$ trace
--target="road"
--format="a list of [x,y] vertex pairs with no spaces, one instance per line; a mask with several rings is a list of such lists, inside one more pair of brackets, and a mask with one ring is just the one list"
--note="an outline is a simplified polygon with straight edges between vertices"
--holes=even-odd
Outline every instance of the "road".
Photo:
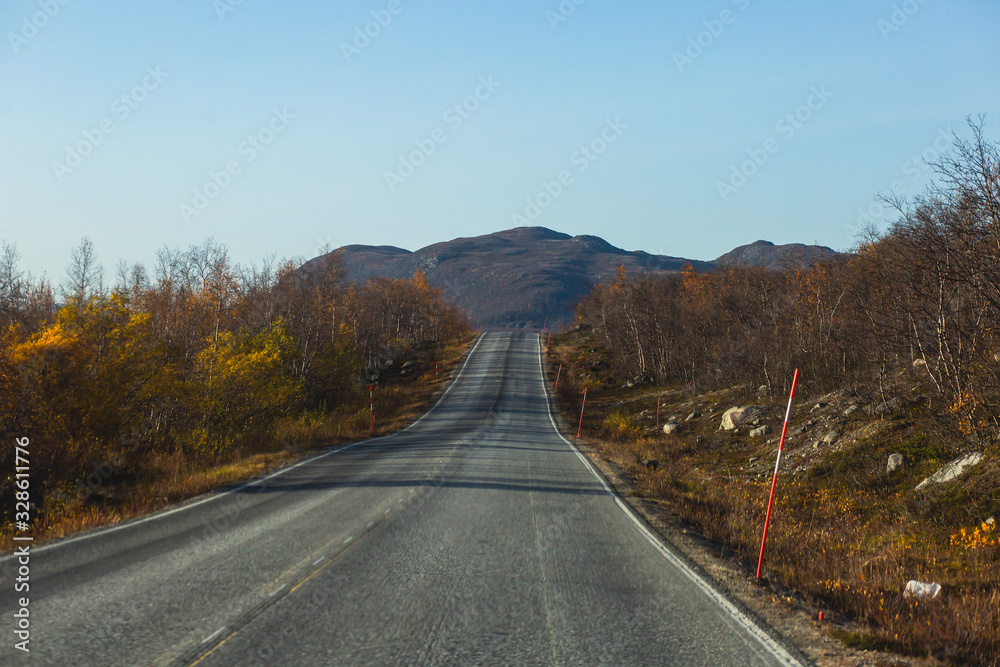
[[[538,334],[493,332],[482,335],[443,399],[416,424],[394,435],[335,449],[233,492],[210,495],[143,519],[35,549],[31,562],[31,659],[13,648],[12,632],[5,630],[0,664],[67,665],[641,665],[794,665],[797,658],[692,572],[614,497],[583,457],[556,430],[547,400]],[[7,581],[0,612],[8,624],[16,607]]]

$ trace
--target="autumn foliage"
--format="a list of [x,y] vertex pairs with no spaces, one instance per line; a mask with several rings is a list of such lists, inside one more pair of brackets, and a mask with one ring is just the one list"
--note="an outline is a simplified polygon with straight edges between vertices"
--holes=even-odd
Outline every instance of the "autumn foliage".
[[702,391],[739,385],[755,393],[762,386],[772,395],[785,393],[794,368],[800,368],[808,390],[827,391],[848,387],[870,402],[913,399],[914,388],[968,436],[995,434],[1000,428],[996,415],[1000,402],[1000,147],[984,139],[981,124],[972,123],[973,141],[957,140],[952,154],[936,166],[939,184],[913,202],[895,201],[901,218],[883,233],[869,232],[854,251],[809,267],[775,271],[730,265],[702,275],[689,268],[680,275],[620,275],[610,284],[599,285],[579,304],[579,319],[602,335],[620,379],[681,384]]
[[[282,424],[337,411],[350,414],[367,404],[368,386],[382,364],[413,349],[457,336],[467,329],[465,321],[420,274],[408,280],[378,280],[358,285],[346,281],[335,255],[319,268],[305,270],[290,262],[243,268],[231,263],[224,248],[211,242],[185,251],[161,250],[152,276],[141,265],[121,268],[114,288],[105,287],[88,240],[75,251],[59,306],[50,286],[18,271],[16,249],[6,245],[0,266],[0,439],[31,438],[33,499],[41,513],[51,498],[73,496],[80,480],[96,467],[114,471],[115,480],[157,476],[155,463],[175,459],[194,466],[224,462],[241,453],[267,450]],[[0,500],[10,502],[11,480],[0,477]],[[4,471],[13,472],[13,447],[0,454]]]

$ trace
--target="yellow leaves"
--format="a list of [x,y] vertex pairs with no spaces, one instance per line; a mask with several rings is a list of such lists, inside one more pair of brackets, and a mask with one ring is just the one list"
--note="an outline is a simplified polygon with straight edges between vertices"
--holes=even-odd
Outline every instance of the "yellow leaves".
[[967,529],[964,527],[950,537],[950,542],[952,546],[957,546],[967,550],[971,550],[1000,545],[1000,534],[997,533],[995,523],[983,522],[980,526]]

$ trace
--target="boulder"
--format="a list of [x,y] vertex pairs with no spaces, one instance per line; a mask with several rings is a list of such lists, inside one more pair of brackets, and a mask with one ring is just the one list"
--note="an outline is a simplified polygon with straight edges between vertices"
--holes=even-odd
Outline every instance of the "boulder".
[[881,416],[900,409],[906,404],[902,399],[897,397],[888,401],[870,405],[864,408],[865,412],[870,415]]
[[888,458],[886,470],[887,474],[891,474],[903,468],[905,460],[903,455],[899,453],[892,453]]
[[823,443],[828,445],[832,444],[838,440],[840,436],[839,432],[835,431],[831,431],[823,438]]
[[843,414],[845,417],[849,416],[855,412],[859,409],[859,405],[853,404],[847,408],[844,412]]
[[685,421],[689,422],[699,418],[703,415],[699,412],[695,411],[692,411],[687,417]]
[[750,406],[734,407],[729,409],[724,413],[721,421],[720,430],[731,431],[746,423],[750,422],[763,416],[764,410],[761,406]]
[[668,435],[672,435],[678,433],[680,429],[680,425],[674,422],[669,422],[662,427],[663,432]]
[[766,435],[771,431],[767,425],[763,425],[759,427],[754,429],[749,432],[750,437],[757,437]]
[[983,458],[983,454],[979,452],[972,452],[952,461],[927,478],[922,481],[915,489],[919,491],[933,484],[939,484],[951,481],[959,477],[969,468],[978,464]]

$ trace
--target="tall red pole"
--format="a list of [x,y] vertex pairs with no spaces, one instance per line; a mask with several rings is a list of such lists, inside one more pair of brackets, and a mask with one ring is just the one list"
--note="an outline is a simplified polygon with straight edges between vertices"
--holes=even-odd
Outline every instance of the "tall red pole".
[[560,365],[557,372],[557,376],[555,380],[554,392],[558,392],[558,386],[561,373],[562,365],[561,363]]
[[370,422],[370,429],[373,430],[374,428],[374,415],[373,392],[373,384],[370,384],[370,415],[371,413]]
[[795,369],[792,385],[785,417],[775,466],[763,533],[757,570],[756,577],[759,581],[761,575],[762,565],[775,493],[778,474],[783,447],[786,437],[793,400],[799,374],[799,369]]
[[587,392],[586,386],[583,393],[583,401],[581,409],[578,431],[577,437],[579,438],[581,434],[582,430],[582,424],[586,402]]

